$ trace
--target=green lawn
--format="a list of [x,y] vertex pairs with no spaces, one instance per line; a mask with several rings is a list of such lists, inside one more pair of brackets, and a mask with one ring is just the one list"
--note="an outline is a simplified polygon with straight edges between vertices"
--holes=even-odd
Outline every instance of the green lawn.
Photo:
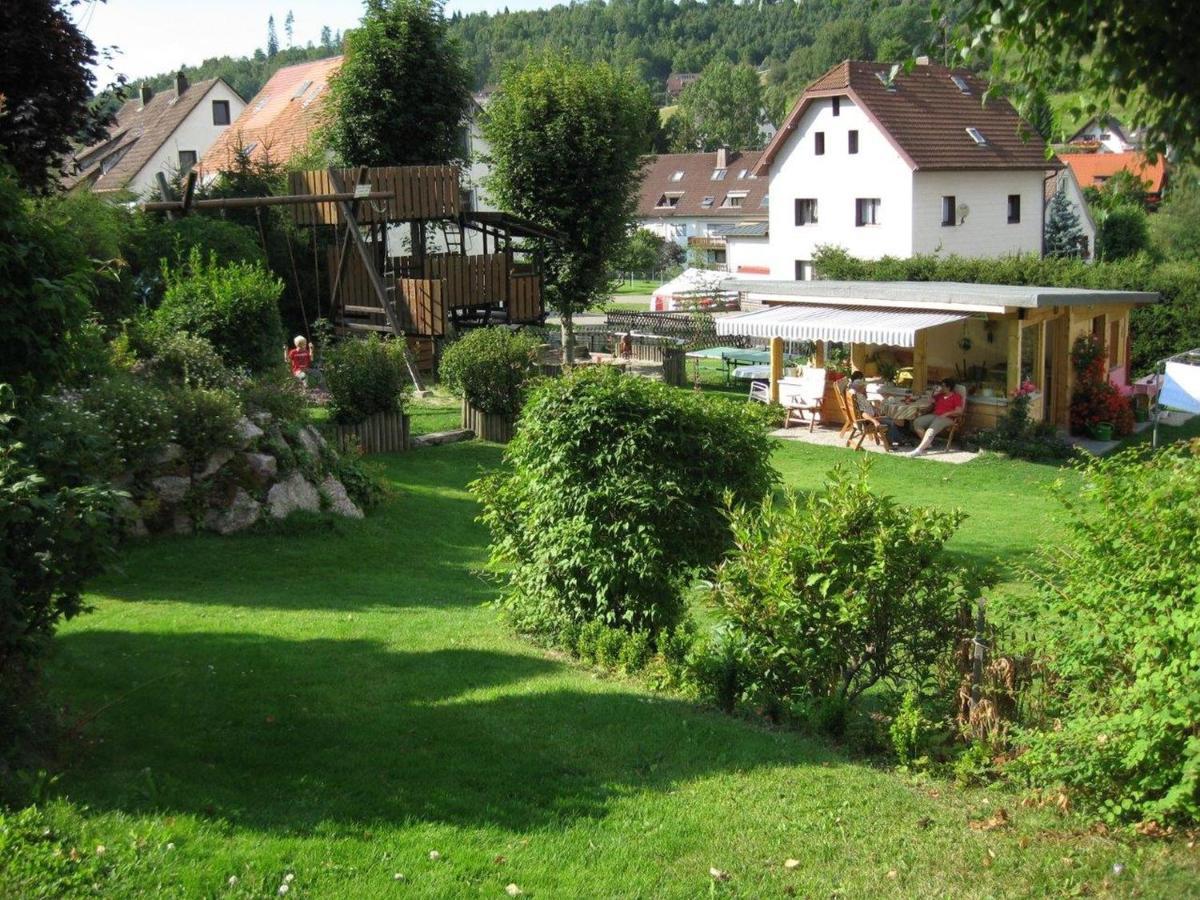
[[613,296],[633,295],[640,296],[647,296],[652,294],[664,282],[657,280],[635,279],[631,281],[622,281],[619,286],[611,292]]
[[[46,819],[59,838],[88,857],[102,844],[112,868],[97,890],[108,897],[272,897],[290,872],[289,897],[501,897],[510,883],[533,897],[739,897],[1018,896],[1101,893],[1183,896],[1198,884],[1200,860],[1180,844],[1122,840],[1096,832],[1084,821],[1022,806],[1012,793],[920,781],[849,757],[825,742],[732,719],[580,667],[510,636],[489,604],[496,588],[478,572],[487,542],[466,484],[500,459],[494,445],[457,444],[382,458],[378,464],[395,491],[385,506],[363,522],[293,525],[272,534],[164,539],[133,547],[119,572],[97,582],[90,598],[96,610],[61,629],[49,673],[51,696],[84,723],[83,739],[69,746]],[[977,557],[1021,554],[1054,536],[1054,510],[1044,491],[1055,470],[998,460],[961,466],[879,457],[874,467],[877,484],[915,502],[965,506],[971,515],[954,546]],[[810,488],[847,452],[782,442],[775,457],[787,483]],[[1014,824],[989,832],[967,826],[1006,806]],[[710,866],[730,874],[714,882]]]

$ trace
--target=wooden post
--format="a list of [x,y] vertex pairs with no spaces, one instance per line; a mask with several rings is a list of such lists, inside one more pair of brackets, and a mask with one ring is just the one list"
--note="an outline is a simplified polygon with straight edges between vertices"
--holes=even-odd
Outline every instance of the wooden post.
[[773,336],[770,340],[770,385],[769,394],[771,403],[779,403],[779,381],[783,374],[783,338]]
[[913,358],[913,376],[912,389],[914,393],[921,393],[926,389],[928,375],[927,370],[927,335],[924,330],[916,331]]
[[970,712],[973,714],[982,697],[982,681],[985,661],[986,641],[986,633],[985,598],[979,598],[977,604],[975,630],[972,651],[972,675],[970,699]]
[[1010,397],[1015,393],[1021,382],[1022,338],[1022,329],[1020,320],[1014,317],[1005,320],[1009,330],[1007,348],[1007,372],[1006,385],[1007,393]]
[[852,371],[864,371],[867,361],[867,344],[859,342],[855,342],[851,344],[851,363]]
[[813,367],[822,368],[825,366],[825,341],[818,340],[814,342]]

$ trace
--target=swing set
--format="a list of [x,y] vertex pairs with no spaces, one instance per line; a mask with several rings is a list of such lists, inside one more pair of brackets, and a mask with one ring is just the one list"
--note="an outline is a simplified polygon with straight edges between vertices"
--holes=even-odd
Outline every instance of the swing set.
[[[159,184],[164,200],[144,203],[145,210],[165,212],[168,217],[183,216],[194,210],[254,208],[265,251],[264,208],[287,206],[294,224],[311,229],[316,285],[321,284],[318,230],[331,232],[325,262],[329,288],[329,316],[339,334],[378,332],[404,341],[409,373],[417,390],[424,390],[420,373],[433,371],[443,342],[460,330],[483,325],[544,324],[541,245],[560,238],[556,233],[505,213],[468,210],[463,202],[458,170],[451,166],[364,167],[290,172],[287,195],[196,199],[196,172],[189,172],[180,198],[175,198],[160,173]],[[306,333],[309,328],[292,241],[288,233],[288,254]],[[318,286],[315,307],[320,318],[321,298]]]

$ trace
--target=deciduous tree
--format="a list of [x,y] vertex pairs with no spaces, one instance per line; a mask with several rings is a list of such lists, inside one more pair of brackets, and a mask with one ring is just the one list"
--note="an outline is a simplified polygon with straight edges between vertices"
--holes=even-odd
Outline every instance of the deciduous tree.
[[457,43],[450,38],[441,5],[435,0],[372,0],[359,28],[349,33],[345,43],[345,62],[331,81],[330,144],[347,164],[376,166],[441,164],[460,158],[463,152],[461,132],[470,100],[469,75]]
[[564,352],[568,361],[574,354],[573,316],[606,298],[608,272],[630,229],[640,180],[640,155],[648,149],[647,123],[652,107],[650,92],[634,75],[603,64],[588,66],[561,55],[546,54],[507,76],[490,102],[483,125],[493,167],[487,186],[500,207],[561,233],[561,240],[539,242],[546,261],[544,299],[562,318]]
[[714,150],[722,146],[737,149],[759,149],[763,142],[762,126],[765,121],[762,86],[757,72],[750,66],[719,61],[708,66],[698,80],[686,88],[681,95],[674,121],[678,120],[678,130],[675,136],[675,149],[682,152]]

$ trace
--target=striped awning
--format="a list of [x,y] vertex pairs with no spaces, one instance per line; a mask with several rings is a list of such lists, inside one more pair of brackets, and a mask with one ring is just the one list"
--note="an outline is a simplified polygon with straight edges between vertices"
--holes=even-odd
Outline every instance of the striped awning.
[[916,332],[969,318],[970,313],[894,309],[852,306],[840,307],[790,304],[769,307],[761,310],[719,317],[715,321],[717,335],[763,338],[779,337],[792,341],[820,341],[875,344],[914,348]]

